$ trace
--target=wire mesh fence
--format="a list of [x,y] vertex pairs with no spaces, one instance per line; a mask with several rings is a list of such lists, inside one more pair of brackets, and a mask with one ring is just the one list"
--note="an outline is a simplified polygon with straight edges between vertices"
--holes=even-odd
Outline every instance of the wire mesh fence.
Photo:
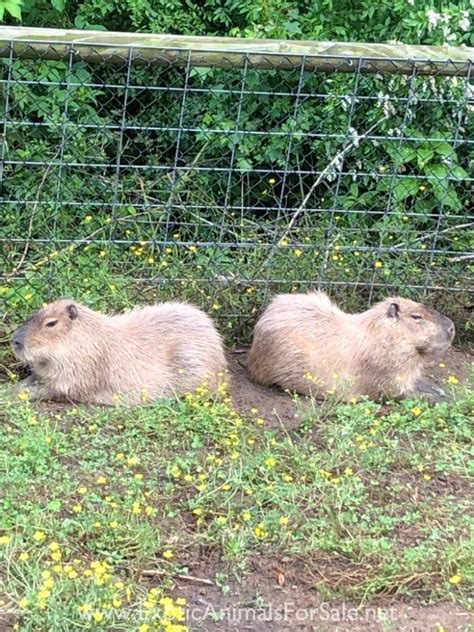
[[325,288],[348,308],[360,308],[380,297],[394,292],[431,302],[460,322],[469,319],[473,290],[474,210],[472,201],[474,153],[474,92],[471,61],[384,57],[383,64],[371,54],[329,55],[291,50],[267,55],[234,45],[211,57],[202,46],[186,48],[111,44],[96,33],[93,43],[21,41],[0,41],[1,143],[0,312],[22,315],[54,296],[71,295],[97,308],[120,308],[133,303],[172,298],[191,299],[214,315],[230,341],[245,340],[260,309],[274,292]]

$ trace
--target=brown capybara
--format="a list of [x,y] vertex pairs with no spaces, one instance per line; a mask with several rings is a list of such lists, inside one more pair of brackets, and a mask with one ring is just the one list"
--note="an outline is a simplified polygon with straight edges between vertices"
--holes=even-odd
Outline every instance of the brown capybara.
[[179,396],[204,384],[213,392],[218,387],[226,370],[226,362],[221,338],[212,321],[204,312],[189,304],[174,302],[136,308],[123,314],[110,316],[96,312],[71,300],[62,299],[49,304],[29,318],[13,335],[12,346],[16,355],[30,366],[33,374],[32,398],[110,405],[118,402],[129,405],[166,397]]
[[248,369],[254,380],[267,385],[276,385],[305,394],[324,396],[330,393],[347,400],[365,395],[373,399],[392,397],[411,397],[422,396],[436,401],[444,393],[421,378],[426,359],[446,351],[453,340],[455,329],[452,320],[422,304],[400,297],[387,298],[363,313],[349,314],[342,311],[321,291],[305,294],[285,294],[277,296],[269,305],[255,326],[253,343],[248,356]]

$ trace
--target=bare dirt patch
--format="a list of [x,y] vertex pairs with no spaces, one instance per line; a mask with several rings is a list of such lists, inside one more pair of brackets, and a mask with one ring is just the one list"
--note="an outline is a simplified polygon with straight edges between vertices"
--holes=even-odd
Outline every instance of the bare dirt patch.
[[199,582],[177,581],[176,594],[186,597],[188,622],[191,632],[225,632],[233,630],[255,632],[283,632],[289,630],[326,632],[362,632],[368,630],[372,632],[423,632],[445,630],[467,632],[474,623],[473,613],[453,603],[446,602],[433,605],[422,605],[404,602],[395,596],[376,599],[367,604],[350,601],[326,599],[314,589],[314,582],[303,561],[282,557],[269,559],[254,558],[245,577],[226,581],[219,586],[215,582],[216,566],[191,565],[190,573],[198,579],[213,581],[211,586]]

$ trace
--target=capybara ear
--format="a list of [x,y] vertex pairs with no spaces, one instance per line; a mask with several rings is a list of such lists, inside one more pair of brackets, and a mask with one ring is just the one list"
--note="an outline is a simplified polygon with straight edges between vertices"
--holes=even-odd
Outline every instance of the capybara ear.
[[398,317],[400,311],[400,307],[398,303],[391,303],[388,309],[387,314],[388,317],[393,318]]
[[79,314],[77,307],[73,304],[71,304],[67,306],[67,312],[70,319],[73,320],[77,318],[78,318]]

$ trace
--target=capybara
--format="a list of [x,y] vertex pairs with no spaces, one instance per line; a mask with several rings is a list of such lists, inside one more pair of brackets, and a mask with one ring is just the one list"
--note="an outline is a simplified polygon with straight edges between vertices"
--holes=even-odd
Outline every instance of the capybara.
[[211,319],[199,309],[186,303],[172,302],[136,308],[123,314],[111,316],[96,312],[71,300],[61,299],[48,305],[30,317],[13,335],[12,346],[16,355],[30,366],[33,376],[31,391],[33,398],[110,405],[117,403],[131,405],[157,399],[183,395],[205,383],[211,391],[215,391],[223,378],[226,366],[222,341]]
[[422,378],[425,360],[444,352],[449,348],[455,332],[454,324],[449,318],[422,304],[400,297],[387,298],[360,314],[346,314],[321,291],[305,294],[284,294],[276,296],[266,309],[255,326],[253,342],[248,358],[248,369],[254,380],[267,385],[275,385],[304,394],[312,394],[318,397],[332,393],[345,400],[367,396],[373,399],[423,396],[434,401],[444,393]]

